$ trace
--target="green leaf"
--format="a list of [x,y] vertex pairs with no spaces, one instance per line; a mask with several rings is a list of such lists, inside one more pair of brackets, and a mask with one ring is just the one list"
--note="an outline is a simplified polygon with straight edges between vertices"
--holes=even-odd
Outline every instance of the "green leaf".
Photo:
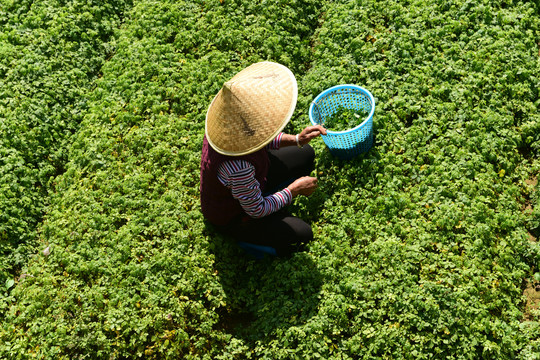
[[6,288],[9,289],[15,284],[15,283],[14,279],[7,279],[5,283]]

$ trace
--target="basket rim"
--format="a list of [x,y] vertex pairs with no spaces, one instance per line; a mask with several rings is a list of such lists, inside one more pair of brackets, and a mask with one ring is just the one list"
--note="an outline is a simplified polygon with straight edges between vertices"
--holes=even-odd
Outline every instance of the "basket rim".
[[316,105],[318,101],[330,93],[336,90],[342,89],[353,88],[359,90],[368,96],[372,104],[372,107],[369,115],[359,124],[353,128],[345,130],[339,131],[333,131],[327,129],[327,135],[341,135],[345,134],[350,133],[364,126],[368,122],[372,119],[375,109],[375,100],[372,94],[366,89],[358,85],[352,84],[342,84],[331,87],[325,90],[315,97],[315,99],[311,102],[309,110],[309,119],[313,125],[322,125],[315,122],[312,115],[314,105]]

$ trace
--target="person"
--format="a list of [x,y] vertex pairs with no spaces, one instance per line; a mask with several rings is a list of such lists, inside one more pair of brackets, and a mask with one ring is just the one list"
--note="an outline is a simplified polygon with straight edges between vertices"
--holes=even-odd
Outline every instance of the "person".
[[201,160],[200,187],[201,210],[206,220],[215,226],[218,231],[231,235],[238,241],[273,248],[277,256],[285,256],[304,249],[304,245],[313,239],[313,233],[310,225],[287,212],[286,208],[297,195],[309,196],[317,189],[317,178],[309,176],[314,167],[314,150],[308,143],[321,134],[326,134],[326,130],[320,125],[306,127],[297,135],[285,134],[283,130],[289,121],[296,106],[298,91],[295,77],[287,67],[277,63],[266,61],[250,65],[224,84],[209,106],[206,116]]

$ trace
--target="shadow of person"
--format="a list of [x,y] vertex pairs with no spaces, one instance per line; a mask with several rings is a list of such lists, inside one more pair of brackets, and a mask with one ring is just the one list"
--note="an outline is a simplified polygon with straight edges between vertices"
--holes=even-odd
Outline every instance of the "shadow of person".
[[282,258],[270,256],[260,260],[256,260],[240,249],[233,239],[216,232],[212,226],[207,223],[206,230],[208,235],[210,252],[215,255],[215,267],[222,287],[226,295],[226,305],[220,311],[216,328],[243,340],[248,344],[254,345],[257,341],[276,336],[280,330],[284,330],[292,326],[298,326],[305,323],[316,314],[322,282],[322,276],[312,258],[308,253],[304,252],[295,253],[286,258]]

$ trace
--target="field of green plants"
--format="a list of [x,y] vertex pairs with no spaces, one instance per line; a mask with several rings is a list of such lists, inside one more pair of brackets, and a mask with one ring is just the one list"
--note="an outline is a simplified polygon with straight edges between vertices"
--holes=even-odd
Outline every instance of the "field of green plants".
[[[0,0],[0,359],[18,359],[540,359],[540,259],[540,159],[540,4],[536,1],[498,0],[333,0],[192,0]],[[299,85],[298,107],[286,131],[294,134],[309,124],[308,107],[321,91],[335,85],[349,83],[366,87],[377,99],[374,121],[375,146],[368,152],[346,162],[332,156],[321,139],[313,140],[319,189],[310,197],[296,198],[290,211],[311,223],[316,237],[307,250],[289,258],[254,260],[204,222],[199,206],[199,166],[206,109],[223,83],[243,68],[262,59],[281,63],[293,70]]]

